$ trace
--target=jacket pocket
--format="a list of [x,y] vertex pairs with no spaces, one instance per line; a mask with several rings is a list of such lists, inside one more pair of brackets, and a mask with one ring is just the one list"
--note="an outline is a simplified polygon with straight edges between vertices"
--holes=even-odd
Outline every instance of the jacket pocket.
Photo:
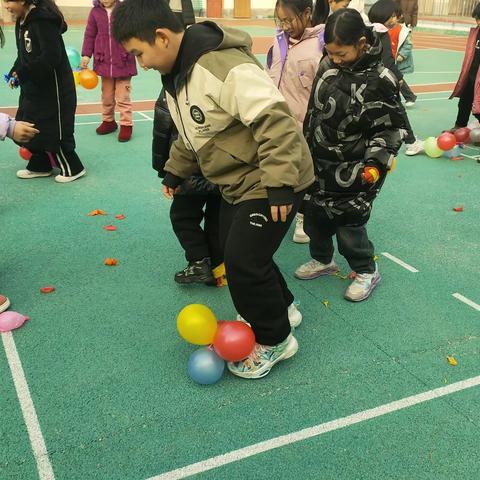
[[258,163],[258,145],[252,136],[250,129],[239,123],[225,130],[214,137],[214,143],[215,147],[230,155],[235,161],[250,164]]
[[299,79],[303,87],[310,90],[312,88],[314,77],[313,79],[313,74],[311,66],[311,60],[299,60],[298,65],[298,73]]

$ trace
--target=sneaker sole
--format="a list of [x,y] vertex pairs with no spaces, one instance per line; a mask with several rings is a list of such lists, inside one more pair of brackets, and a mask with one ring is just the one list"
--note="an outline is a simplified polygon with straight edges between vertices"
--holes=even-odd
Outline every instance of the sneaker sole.
[[[86,175],[87,171],[84,169],[83,171],[78,174],[71,177],[66,177],[66,179],[59,179],[56,177],[55,176],[55,181],[62,184],[65,183],[70,183],[79,179]],[[71,178],[74,177],[76,178]]]
[[298,349],[298,343],[296,339],[292,335],[292,341],[290,341],[288,346],[284,352],[274,361],[267,364],[259,370],[253,373],[243,372],[234,372],[230,370],[229,363],[227,363],[227,367],[232,374],[241,378],[256,379],[262,378],[269,374],[271,370],[274,365],[293,356],[297,353]]
[[295,243],[302,244],[306,244],[310,242],[310,238],[308,236],[306,237],[298,236],[294,235],[293,238],[293,242]]
[[185,279],[179,280],[175,278],[174,279],[175,282],[179,284],[190,284],[195,283],[206,284],[207,282],[211,282],[215,281],[215,285],[216,285],[216,281],[211,279],[213,278],[206,276],[202,276],[204,277],[198,277],[194,279]]
[[42,178],[52,176],[52,173],[50,172],[46,172],[48,173],[38,173],[34,175],[30,176],[21,176],[17,175],[17,178],[23,179],[27,179]]
[[296,272],[295,271],[294,275],[297,279],[304,280],[310,280],[318,278],[322,276],[330,275],[331,274],[336,273],[339,271],[338,267],[330,267],[330,268],[322,270],[323,271],[312,273],[314,274],[306,275],[302,276]]
[[1,305],[0,306],[0,313],[4,312],[5,311],[10,307],[11,303],[9,299],[7,298],[5,302]]
[[344,298],[352,302],[359,302],[364,300],[368,298],[377,285],[381,280],[381,275],[379,274],[376,280],[372,282],[369,289],[363,297],[357,299],[351,298],[344,294]]

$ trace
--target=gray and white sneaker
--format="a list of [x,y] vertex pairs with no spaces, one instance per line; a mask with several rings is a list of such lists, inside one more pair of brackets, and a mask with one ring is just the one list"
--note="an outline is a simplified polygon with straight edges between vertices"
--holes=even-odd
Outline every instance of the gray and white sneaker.
[[[303,318],[301,313],[298,309],[296,304],[292,303],[288,308],[288,315],[290,326],[293,328],[297,328],[301,323]],[[246,323],[250,325],[240,314],[237,314],[237,320]]]
[[321,276],[328,275],[335,273],[339,271],[338,267],[333,260],[329,264],[324,264],[312,258],[310,261],[298,267],[294,274],[296,278],[304,280],[308,280],[317,278]]
[[356,277],[346,290],[344,297],[348,300],[354,302],[359,302],[364,300],[368,298],[381,279],[381,277],[378,271],[378,267],[376,264],[375,272],[370,274],[369,273],[361,274],[356,274]]
[[409,144],[405,144],[406,149],[405,150],[405,154],[408,156],[413,156],[423,152],[424,150],[424,143],[422,140],[416,139],[417,140],[413,143]]
[[254,379],[261,378],[267,375],[275,364],[291,357],[298,351],[298,343],[291,333],[284,341],[274,346],[261,345],[257,343],[252,353],[244,360],[237,362],[228,362],[227,367],[231,373],[237,376],[245,378]]
[[311,242],[309,236],[305,233],[304,228],[304,215],[299,213],[297,213],[296,218],[295,231],[294,229],[293,242],[303,244]]

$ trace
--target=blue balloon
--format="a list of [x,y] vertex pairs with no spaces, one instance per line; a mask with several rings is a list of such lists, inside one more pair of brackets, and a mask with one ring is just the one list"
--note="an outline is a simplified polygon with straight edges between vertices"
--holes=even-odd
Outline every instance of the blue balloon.
[[207,385],[214,384],[222,377],[226,363],[212,350],[207,347],[202,347],[191,354],[188,363],[188,374],[194,381],[200,384]]
[[444,152],[444,156],[447,158],[455,158],[461,156],[461,148],[458,146],[456,146],[452,149]]
[[75,49],[67,46],[66,48],[65,48],[70,65],[73,70],[77,69],[80,67],[81,59],[80,53]]

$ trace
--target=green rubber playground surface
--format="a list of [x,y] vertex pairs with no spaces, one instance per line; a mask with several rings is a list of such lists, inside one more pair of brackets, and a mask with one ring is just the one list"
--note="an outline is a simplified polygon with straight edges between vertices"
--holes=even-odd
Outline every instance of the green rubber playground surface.
[[[186,263],[169,224],[169,201],[162,197],[160,181],[151,168],[151,112],[135,112],[134,138],[127,144],[118,143],[115,135],[99,137],[94,133],[100,115],[80,115],[76,120],[78,152],[89,174],[73,184],[57,185],[52,178],[19,181],[14,173],[25,165],[12,141],[0,144],[0,212],[1,226],[0,291],[11,298],[12,308],[32,319],[12,334],[47,452],[38,454],[38,435],[29,436],[27,426],[35,422],[30,410],[23,413],[13,379],[19,376],[18,366],[10,369],[11,349],[4,334],[0,358],[0,479],[115,480],[144,480],[164,474],[161,478],[239,479],[479,479],[480,394],[480,312],[479,263],[480,165],[472,157],[457,161],[399,154],[398,167],[390,176],[376,202],[369,228],[383,279],[369,301],[353,305],[342,298],[349,281],[336,276],[310,281],[295,280],[292,271],[309,258],[307,246],[293,244],[289,233],[275,257],[305,317],[296,334],[301,349],[295,357],[278,365],[267,378],[256,381],[241,380],[226,373],[219,383],[204,388],[190,381],[186,371],[188,356],[196,349],[179,338],[174,321],[181,307],[191,303],[206,303],[220,319],[233,319],[236,314],[226,288],[216,289],[200,286],[182,288],[173,282],[173,274]],[[409,115],[418,137],[426,138],[454,125],[457,101],[447,101],[448,92],[422,94]],[[410,84],[455,82],[463,53],[419,49],[415,54],[417,72],[411,76]],[[466,382],[461,390],[436,398],[428,395],[416,404],[342,427],[338,419],[457,383]],[[142,71],[134,81],[134,100],[156,99],[161,83],[156,73]],[[296,441],[295,432],[333,421],[334,426],[323,434]],[[13,56],[12,30],[7,30],[7,45],[0,53],[1,71],[7,71]],[[207,459],[252,446],[248,455],[241,451],[211,470]],[[0,106],[16,105],[16,93],[3,88],[0,95]],[[78,90],[80,102],[99,102],[99,91]],[[287,435],[286,443],[262,450],[256,444]],[[67,34],[67,45],[79,45],[80,30]],[[168,472],[203,461],[197,469],[175,473]],[[342,257],[335,255],[344,275],[351,273]],[[116,268],[102,265],[106,257],[119,259]],[[462,151],[469,156],[480,155],[480,148],[470,147]],[[391,259],[392,255],[418,271],[412,272]],[[87,216],[94,209],[105,209],[107,216]],[[39,288],[52,285],[56,292],[42,295]],[[455,367],[447,363],[447,354],[459,361]],[[118,231],[104,231],[103,226],[115,224]],[[472,302],[468,304],[452,296],[457,293]],[[464,206],[459,214],[451,208]]]

